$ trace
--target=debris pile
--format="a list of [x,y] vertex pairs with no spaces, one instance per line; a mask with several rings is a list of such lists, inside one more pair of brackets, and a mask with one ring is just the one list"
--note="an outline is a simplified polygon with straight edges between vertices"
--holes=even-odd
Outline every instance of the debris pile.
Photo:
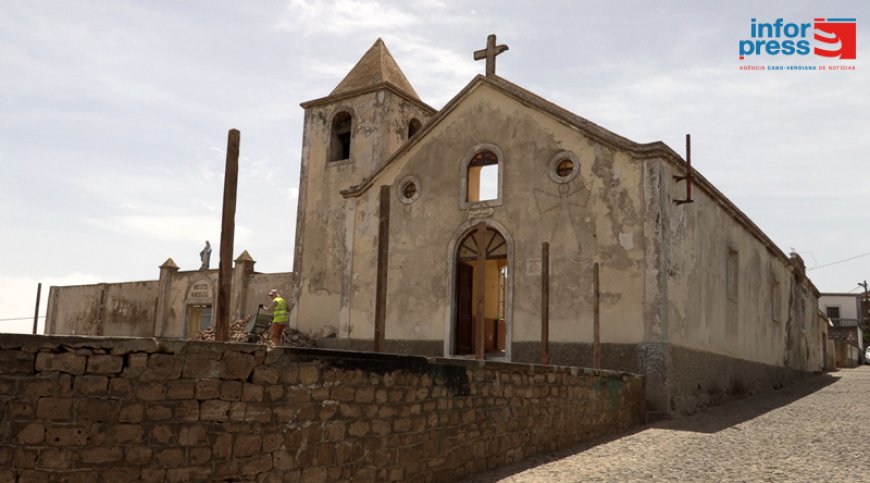
[[[282,335],[282,345],[284,346],[313,348],[318,346],[307,335],[294,329],[288,327]],[[232,323],[229,328],[229,342],[248,342],[248,332],[245,331],[247,323],[254,316],[252,315],[244,319],[240,319]],[[216,341],[214,327],[212,326],[200,333],[191,336],[188,340],[203,341]],[[260,336],[256,343],[262,343],[272,348],[272,345],[268,328]]]

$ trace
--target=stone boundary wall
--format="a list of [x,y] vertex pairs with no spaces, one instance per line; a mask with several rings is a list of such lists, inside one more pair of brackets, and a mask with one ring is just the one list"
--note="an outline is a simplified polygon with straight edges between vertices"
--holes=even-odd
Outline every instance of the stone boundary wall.
[[249,344],[167,341],[153,339],[4,335],[0,336],[0,481],[241,481],[451,481],[536,454],[569,446],[641,423],[644,416],[644,379],[634,374],[563,367],[431,358],[315,349],[273,348]]

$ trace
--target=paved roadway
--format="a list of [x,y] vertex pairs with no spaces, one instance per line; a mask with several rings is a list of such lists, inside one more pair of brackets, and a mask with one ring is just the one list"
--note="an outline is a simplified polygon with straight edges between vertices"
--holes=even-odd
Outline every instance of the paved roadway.
[[814,377],[782,389],[736,401],[681,420],[663,421],[581,447],[532,459],[518,465],[475,476],[467,483],[522,482],[708,482],[714,481],[765,482],[841,482],[870,481],[870,365]]

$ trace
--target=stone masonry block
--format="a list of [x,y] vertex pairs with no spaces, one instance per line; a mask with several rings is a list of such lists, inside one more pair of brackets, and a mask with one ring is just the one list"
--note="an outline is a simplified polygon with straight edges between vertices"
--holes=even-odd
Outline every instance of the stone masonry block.
[[200,408],[200,419],[204,421],[227,421],[230,419],[229,414],[231,403],[227,401],[217,400],[206,400],[201,403]]
[[117,374],[121,372],[123,368],[123,358],[119,356],[103,355],[94,355],[89,357],[87,361],[86,372],[90,374]]
[[233,458],[240,458],[254,455],[259,453],[260,451],[262,439],[259,434],[240,434],[235,437],[235,440],[233,446]]
[[226,365],[223,361],[211,359],[193,358],[185,361],[182,373],[183,378],[202,379],[215,379],[220,378],[224,371]]
[[220,397],[221,382],[217,380],[205,380],[197,382],[195,389],[195,397],[199,400],[216,399]]
[[167,384],[167,397],[170,399],[194,399],[196,385],[196,381],[181,380],[176,381],[172,381]]
[[273,468],[272,455],[267,454],[265,455],[260,455],[250,459],[242,464],[242,473],[247,476],[254,476],[268,471]]
[[34,355],[17,350],[0,350],[0,374],[34,374]]
[[177,435],[173,428],[164,424],[153,426],[150,436],[150,440],[153,447],[154,443],[161,445],[171,445],[176,443],[178,439]]
[[118,424],[111,427],[110,431],[112,440],[117,444],[122,444],[126,445],[131,444],[141,444],[144,440],[144,430],[142,425],[136,424]]
[[111,463],[121,461],[123,458],[123,449],[119,446],[112,447],[89,447],[81,449],[78,454],[81,462],[87,464],[96,464]]
[[182,401],[177,404],[174,409],[174,416],[177,421],[198,421],[200,418],[200,407],[199,402],[195,400],[189,401]]
[[260,402],[263,400],[264,390],[263,385],[246,383],[243,385],[242,398],[243,401],[252,402]]
[[173,414],[172,410],[169,406],[163,405],[149,405],[145,410],[145,415],[149,420],[154,421],[166,421],[171,419]]
[[119,401],[96,399],[79,399],[77,403],[76,413],[79,421],[85,420],[97,422],[106,421],[116,421],[119,414]]
[[179,448],[169,448],[155,451],[154,458],[158,467],[165,468],[176,468],[184,466],[186,462],[183,449]]
[[211,469],[207,466],[188,466],[190,467],[168,469],[166,475],[166,481],[170,483],[177,483],[195,481],[203,481],[208,480],[211,475]]
[[130,466],[142,466],[147,465],[150,463],[152,456],[152,449],[147,446],[133,446],[131,447],[126,447],[125,450],[126,454],[125,459],[126,464]]
[[111,378],[109,384],[109,396],[115,398],[120,398],[122,399],[131,398],[133,394],[133,390],[131,382],[129,380],[122,378]]
[[318,366],[314,365],[305,365],[299,367],[299,382],[304,385],[309,386],[320,382],[320,370]]
[[148,355],[147,353],[139,352],[126,354],[127,362],[122,374],[127,377],[137,377],[143,373],[147,369]]
[[225,364],[224,376],[226,379],[246,381],[249,377],[256,364],[255,358],[251,355],[232,351],[229,351],[224,354],[222,360]]
[[194,425],[186,426],[180,428],[178,436],[178,443],[183,446],[195,446],[208,444],[208,433],[205,427],[199,423]]
[[142,469],[140,477],[143,482],[150,483],[161,483],[165,481],[166,470],[162,469],[150,468]]
[[108,379],[106,376],[92,375],[84,375],[75,377],[74,384],[74,390],[77,395],[82,396],[92,396],[97,397],[106,396],[108,391]]
[[39,352],[36,356],[36,369],[39,371],[56,371],[79,375],[84,373],[87,358],[70,352],[58,354],[54,354],[46,352]]
[[46,397],[38,400],[36,413],[38,418],[45,420],[66,421],[71,420],[72,414],[73,402],[73,398],[57,398]]
[[213,436],[212,448],[214,458],[225,459],[230,458],[232,451],[232,436],[227,433],[221,433]]
[[296,468],[296,461],[295,456],[296,452],[285,449],[281,449],[273,452],[273,464],[276,469],[283,471],[291,470]]
[[39,445],[43,443],[45,439],[45,426],[41,423],[28,423],[22,425],[18,430],[16,439],[18,443],[30,446]]
[[259,384],[265,385],[272,384],[278,384],[279,374],[277,369],[270,367],[264,367],[256,367],[254,370],[252,379],[254,383]]
[[51,426],[46,429],[45,436],[45,443],[51,446],[69,447],[82,446],[87,443],[88,435],[88,430],[89,425],[79,425],[75,426]]
[[195,447],[189,448],[188,453],[188,462],[192,464],[201,464],[210,462],[212,452],[210,447],[204,446],[199,447]]
[[118,421],[122,423],[138,423],[143,420],[144,410],[144,405],[141,403],[135,403],[133,404],[125,405],[120,410],[118,417]]
[[220,398],[224,400],[231,401],[237,401],[241,400],[242,394],[242,383],[238,381],[224,381],[220,387]]
[[151,354],[148,358],[148,362],[147,367],[140,377],[144,381],[168,381],[181,377],[181,367],[182,369],[181,359],[173,355],[165,354]]
[[155,401],[164,400],[166,396],[166,390],[165,385],[158,383],[140,383],[136,389],[136,397],[141,400],[148,401]]
[[47,378],[43,379],[38,379],[26,381],[22,381],[23,396],[26,400],[33,401],[37,401],[40,397],[52,396],[56,382],[54,378]]
[[40,469],[51,470],[67,470],[71,469],[75,466],[76,454],[75,450],[63,448],[47,448],[40,451],[38,458],[36,462],[36,467]]

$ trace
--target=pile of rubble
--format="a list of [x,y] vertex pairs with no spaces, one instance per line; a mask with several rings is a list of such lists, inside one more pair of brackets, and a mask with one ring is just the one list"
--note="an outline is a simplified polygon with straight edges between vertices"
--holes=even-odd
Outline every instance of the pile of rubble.
[[[303,333],[288,327],[284,332],[282,336],[282,346],[301,347],[313,348],[317,346],[313,340]],[[248,340],[248,333],[245,329],[249,319],[254,316],[250,316],[245,319],[240,319],[231,324],[229,328],[229,342],[242,342],[246,343]],[[202,332],[190,337],[189,340],[204,341],[215,341],[215,334],[213,326]],[[271,347],[273,346],[267,328],[260,336],[256,343],[261,343]]]

